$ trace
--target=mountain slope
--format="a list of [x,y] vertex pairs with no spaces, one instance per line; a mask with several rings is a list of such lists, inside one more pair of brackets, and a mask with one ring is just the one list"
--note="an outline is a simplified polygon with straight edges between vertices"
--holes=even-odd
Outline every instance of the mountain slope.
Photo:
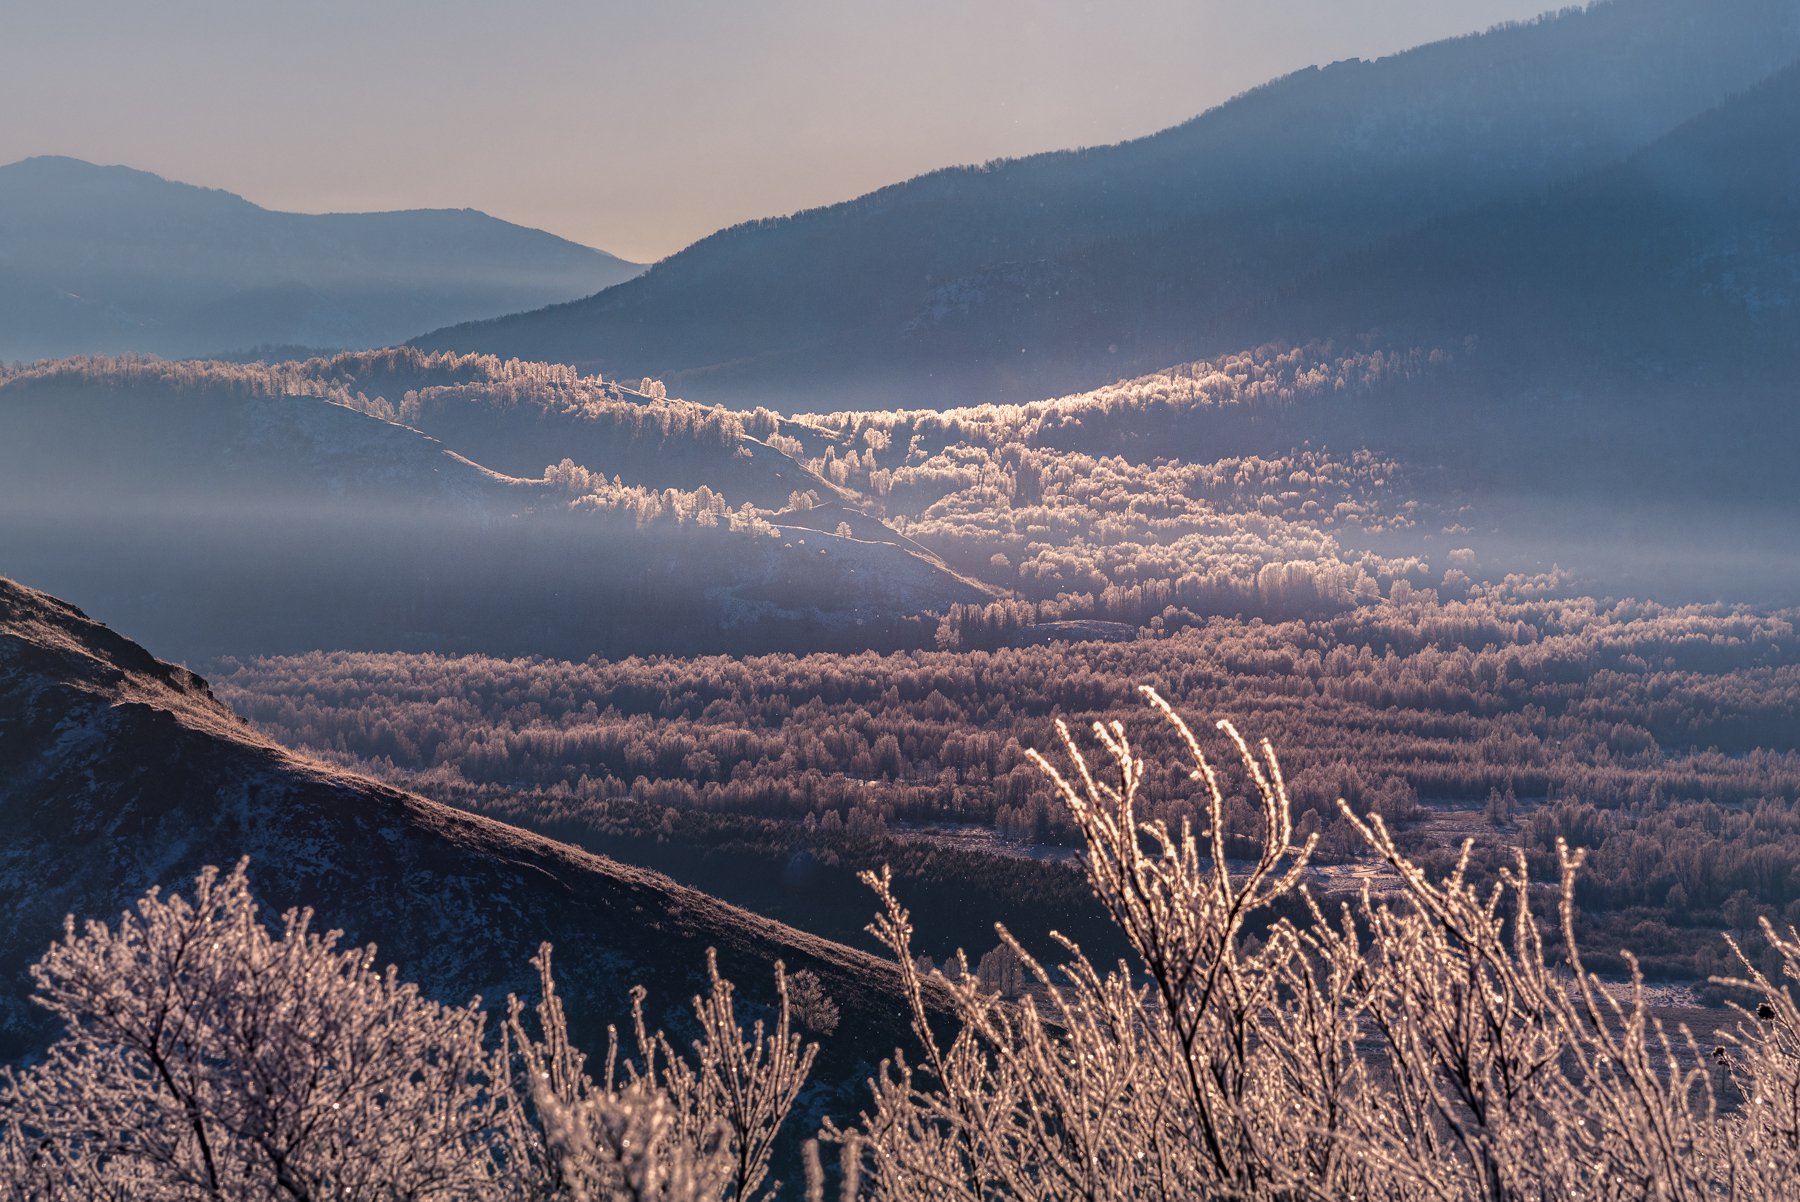
[[384,957],[433,994],[453,1001],[530,989],[528,958],[541,939],[556,943],[558,978],[590,1041],[629,1011],[628,989],[635,980],[649,986],[657,1013],[678,1021],[711,946],[752,1003],[769,999],[774,959],[815,972],[843,1011],[843,1053],[827,1048],[826,1074],[850,1075],[853,1040],[879,1050],[904,1037],[892,970],[868,956],[746,913],[666,879],[307,760],[264,740],[212,696],[204,680],[161,661],[63,602],[0,578],[0,905],[9,918],[0,937],[0,1053],[9,1059],[36,1046],[46,1032],[42,1014],[29,1004],[26,968],[60,933],[63,914],[106,920],[154,884],[180,889],[201,866],[251,857],[252,883],[269,906],[312,905],[323,928],[341,928],[352,943],[376,941]]
[[1338,266],[1289,304],[1268,314],[1269,324],[1330,334],[1377,325],[1425,341],[1499,336],[1510,351],[1531,344],[1610,349],[1615,354],[1687,359],[1711,353],[1722,358],[1750,348],[1719,339],[1754,339],[1761,355],[1793,350],[1789,333],[1800,318],[1800,148],[1791,128],[1800,106],[1800,64],[1795,64],[1677,128],[1630,158],[1539,196],[1450,216]]
[[1529,491],[1588,491],[1684,504],[1732,499],[1762,510],[1794,511],[1790,449],[1800,441],[1800,413],[1792,404],[1791,379],[1800,365],[1800,145],[1792,131],[1800,105],[1800,63],[1678,128],[1625,161],[1537,197],[1454,215],[1348,260],[1278,303],[1246,315],[1235,335],[1248,343],[1293,337],[1350,339],[1372,330],[1391,345],[1474,347],[1445,386],[1390,397],[1388,405],[1331,407],[1292,415],[1290,430],[1329,440],[1356,437]]
[[447,322],[487,317],[581,296],[632,277],[641,267],[592,249],[468,210],[309,215],[268,211],[230,193],[185,185],[123,167],[102,167],[67,158],[39,157],[0,167],[0,358],[29,359],[73,354],[141,352],[184,357],[263,345],[384,346]]
[[311,359],[292,368],[343,403],[405,422],[487,466],[514,476],[533,477],[564,458],[638,486],[693,491],[704,485],[738,502],[776,509],[786,506],[791,493],[813,491],[822,498],[838,498],[840,490],[751,434],[773,435],[789,425],[768,412],[746,416],[665,396],[656,381],[630,386],[549,364],[502,362],[492,357],[427,354],[405,347]]
[[1166,132],[1120,145],[935,173],[843,204],[725,230],[658,264],[643,276],[580,302],[429,334],[418,345],[594,365],[609,372],[658,375],[690,397],[821,410],[875,404],[933,405],[1054,395],[1208,352],[1212,321],[1281,292],[1345,254],[1456,209],[1524,195],[1626,156],[1681,122],[1800,57],[1800,21],[1790,0],[1623,0],[1433,46],[1373,62],[1348,62],[1292,74]]
[[[814,477],[768,446],[745,459],[732,450],[733,423],[708,423],[705,410],[671,401],[648,414],[647,439],[596,440],[588,449],[616,452],[589,465],[562,463],[529,479],[496,473],[420,431],[373,415],[390,405],[290,367],[80,361],[45,364],[0,380],[0,565],[14,577],[105,607],[161,653],[191,658],[275,653],[316,647],[586,655],[920,645],[932,637],[925,614],[992,593],[897,540],[784,528],[785,479],[755,476],[758,462],[785,466],[801,484]],[[680,468],[728,463],[780,500],[760,508],[703,484],[690,491],[614,480],[660,458]],[[507,411],[529,427],[544,415],[523,401]],[[625,420],[634,405],[595,409]]]

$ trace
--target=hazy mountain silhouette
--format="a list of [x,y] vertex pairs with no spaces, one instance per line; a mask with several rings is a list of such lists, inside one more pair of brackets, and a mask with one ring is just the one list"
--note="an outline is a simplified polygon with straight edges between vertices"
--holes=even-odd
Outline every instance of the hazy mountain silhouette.
[[47,1015],[30,1005],[26,969],[60,933],[64,914],[108,921],[153,885],[182,890],[201,866],[251,857],[251,881],[269,907],[314,906],[322,929],[342,929],[351,943],[378,942],[382,957],[436,996],[461,1003],[477,992],[491,1002],[535,984],[527,960],[541,940],[553,940],[561,991],[594,1047],[604,1048],[604,1023],[628,1018],[631,983],[647,985],[655,1012],[680,1022],[712,946],[751,1004],[771,998],[773,961],[815,972],[843,1013],[839,1056],[827,1048],[826,1076],[853,1077],[851,1048],[884,1049],[905,1037],[894,971],[871,957],[745,912],[662,877],[412,795],[289,752],[257,734],[213,696],[202,678],[169,664],[57,599],[0,578],[0,902],[9,918],[0,934],[0,1049],[9,1061],[42,1045]]
[[1387,345],[1455,348],[1457,369],[1421,387],[1394,390],[1375,404],[1318,406],[1287,414],[1267,436],[1368,439],[1386,450],[1453,466],[1464,481],[1563,494],[1581,491],[1671,503],[1733,501],[1792,515],[1797,498],[1790,459],[1800,433],[1790,382],[1800,365],[1800,141],[1792,132],[1800,104],[1800,63],[1678,128],[1626,160],[1534,197],[1457,214],[1352,257],[1244,317],[1233,335],[1247,343],[1293,337],[1374,338]]
[[1603,359],[1608,375],[1637,366],[1642,377],[1681,370],[1699,360],[1762,372],[1793,356],[1800,315],[1800,143],[1793,126],[1800,109],[1800,63],[1682,125],[1625,161],[1526,200],[1492,205],[1439,220],[1340,264],[1249,322],[1244,337],[1275,331],[1338,334],[1373,329],[1420,342],[1454,342],[1475,334],[1514,362],[1560,352],[1559,372],[1578,371]]
[[1350,61],[1288,75],[1171,130],[1121,145],[936,172],[844,204],[727,229],[658,264],[643,276],[579,302],[427,334],[418,345],[590,364],[610,373],[658,375],[689,397],[794,408],[1029,399],[1089,386],[1224,347],[1233,312],[1283,296],[1344,256],[1454,211],[1541,194],[1547,187],[1625,158],[1686,120],[1800,58],[1800,19],[1788,0],[1621,0],[1371,61]]
[[[771,448],[705,419],[707,411],[670,401],[649,412],[647,437],[569,441],[594,462],[528,478],[497,473],[417,430],[328,399],[328,381],[294,370],[198,363],[66,362],[0,378],[0,562],[11,575],[106,609],[162,653],[192,658],[324,647],[585,655],[887,646],[928,643],[932,629],[919,615],[992,595],[871,520],[852,533],[807,530],[771,507],[747,515],[738,499],[714,490],[670,493],[655,477],[729,463],[749,488],[759,471],[779,473],[759,490],[777,496],[816,477]],[[511,413],[529,429],[550,413],[519,387]],[[482,393],[472,386],[433,404],[483,406]],[[652,419],[686,409],[690,424],[662,430]],[[621,471],[649,484],[613,483]],[[348,398],[373,409],[385,399]]]
[[631,277],[642,269],[613,256],[468,209],[310,215],[269,211],[227,192],[172,182],[146,172],[58,157],[36,157],[0,167],[0,358],[27,359],[89,353],[147,352],[181,357],[275,344],[337,348],[388,345],[448,322],[487,317],[588,294]]

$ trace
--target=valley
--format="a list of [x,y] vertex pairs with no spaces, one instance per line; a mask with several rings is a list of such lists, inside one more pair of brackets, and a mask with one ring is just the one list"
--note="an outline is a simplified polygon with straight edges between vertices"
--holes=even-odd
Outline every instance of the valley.
[[[1800,1025],[1800,353],[1800,14],[1792,0],[1605,0],[1404,51],[1298,69],[1140,139],[935,170],[846,200],[724,227],[646,266],[468,208],[290,214],[140,170],[36,152],[0,170],[0,1053],[0,1199],[590,1200],[1140,1198],[1794,1197]],[[372,1132],[406,1109],[460,1133],[439,1149],[337,1128],[324,1080]],[[604,108],[568,140],[567,180],[637,97],[608,80]],[[585,185],[623,214],[660,187],[650,160]],[[494,183],[533,168],[472,119],[468,153]],[[397,1082],[456,1077],[427,1098],[357,1084],[361,1056]],[[463,1176],[402,1195],[443,1153]]]

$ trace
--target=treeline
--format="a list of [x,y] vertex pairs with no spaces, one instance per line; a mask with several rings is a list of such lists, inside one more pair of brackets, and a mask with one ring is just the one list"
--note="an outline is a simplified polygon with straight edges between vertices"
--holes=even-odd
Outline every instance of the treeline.
[[[1346,451],[1306,442],[1300,425],[1317,425],[1318,407],[1448,372],[1455,358],[1442,352],[1351,350],[1316,343],[1293,347],[1267,346],[1218,360],[1194,363],[1074,396],[1024,405],[989,405],[957,410],[811,415],[768,435],[770,442],[956,568],[1045,607],[1046,620],[1081,618],[1148,624],[1170,606],[1198,616],[1255,612],[1271,617],[1323,616],[1386,593],[1396,580],[1435,586],[1420,559],[1371,553],[1373,539],[1455,524],[1431,498],[1442,491],[1434,474],[1350,442]],[[1292,429],[1269,424],[1299,406],[1311,415]]]
[[42,362],[0,373],[0,385],[23,387],[58,384],[140,391],[151,397],[169,390],[251,398],[313,397],[430,434],[465,456],[508,475],[532,480],[565,458],[640,486],[692,491],[703,485],[731,494],[736,502],[779,508],[792,490],[811,488],[830,493],[832,487],[748,436],[742,415],[669,397],[661,382],[645,379],[634,386],[583,374],[566,365],[499,359],[492,356],[399,348],[272,364],[93,356]]
[[630,514],[638,527],[669,525],[679,528],[690,524],[703,528],[724,527],[732,531],[777,538],[781,534],[767,519],[773,514],[745,502],[734,510],[723,496],[704,484],[692,492],[675,489],[657,489],[624,484],[619,476],[590,471],[566,458],[544,470],[544,483],[570,495],[570,510]]
[[669,399],[661,383],[646,379],[635,389],[564,365],[501,359],[491,356],[399,348],[277,363],[90,356],[44,361],[0,371],[0,384],[68,382],[127,390],[153,384],[162,388],[199,389],[256,398],[305,396],[323,399],[384,420],[410,425],[428,432],[456,405],[533,411],[538,421],[572,417],[604,426],[607,434],[629,442],[678,440],[729,445],[744,434],[741,420],[732,411]]
[[1269,410],[1307,401],[1363,394],[1398,381],[1413,379],[1455,363],[1455,354],[1439,348],[1343,350],[1326,341],[1296,345],[1268,344],[1230,355],[1187,363],[1069,396],[1021,404],[990,404],[941,410],[903,409],[796,415],[800,436],[809,427],[833,433],[851,443],[896,448],[902,455],[915,448],[932,451],[959,444],[997,448],[1013,445],[1082,450],[1098,455],[1151,445],[1167,426],[1200,410]]
[[582,372],[568,365],[405,348],[342,354],[286,366],[323,385],[329,398],[377,417],[418,428],[490,467],[529,478],[565,458],[590,469],[623,476],[627,484],[694,491],[703,486],[730,494],[735,501],[778,509],[792,490],[811,488],[831,493],[830,485],[755,442],[792,424],[767,410],[745,413],[670,397],[662,381],[645,378],[634,384]]
[[[1215,618],[1162,637],[965,652],[561,661],[333,653],[236,663],[214,680],[223,699],[283,741],[439,795],[494,799],[522,792],[544,820],[625,798],[660,811],[781,819],[809,832],[883,833],[966,822],[1026,845],[1072,842],[1066,816],[1045,801],[1025,752],[1059,714],[1080,725],[1131,711],[1134,682],[1151,678],[1186,708],[1285,731],[1288,775],[1302,831],[1319,833],[1326,859],[1350,857],[1358,846],[1335,810],[1338,797],[1406,826],[1425,855],[1442,810],[1479,818],[1495,844],[1546,845],[1536,825],[1577,805],[1604,816],[1586,895],[1596,908],[1651,906],[1693,923],[1715,915],[1742,889],[1752,905],[1779,910],[1800,893],[1800,875],[1770,868],[1769,816],[1800,803],[1800,653],[1792,614],[1568,599],[1478,589],[1470,600],[1447,601],[1423,590],[1329,618],[1272,622]],[[1681,876],[1686,899],[1656,896],[1663,877],[1635,867],[1651,845],[1674,866],[1676,845],[1690,845],[1708,868]],[[1159,818],[1191,816],[1192,782],[1176,776],[1147,782]]]

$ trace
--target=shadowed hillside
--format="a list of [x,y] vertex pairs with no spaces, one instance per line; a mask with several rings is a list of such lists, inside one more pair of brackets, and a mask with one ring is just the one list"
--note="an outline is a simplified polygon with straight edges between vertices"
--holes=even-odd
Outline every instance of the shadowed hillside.
[[[0,579],[0,904],[10,918],[0,941],[0,1043],[8,1058],[42,1043],[48,1017],[28,1004],[25,968],[58,936],[65,913],[104,920],[154,885],[189,880],[203,864],[231,864],[247,854],[258,893],[274,909],[312,904],[322,928],[342,928],[351,944],[370,940],[432,995],[454,1001],[528,991],[535,977],[527,961],[541,939],[554,941],[562,991],[595,1046],[603,1024],[626,1016],[630,984],[645,983],[657,1011],[679,1016],[702,973],[705,948],[718,948],[721,967],[755,1003],[769,1000],[774,960],[815,972],[842,1011],[846,1040],[879,1054],[903,1036],[904,1020],[892,996],[892,970],[869,957],[746,913],[663,878],[431,802],[284,750],[260,736],[215,699],[205,683],[45,594]],[[824,1052],[841,1081],[856,1059]]]
[[1529,200],[1451,217],[1354,258],[1288,299],[1245,316],[1238,335],[1250,341],[1296,333],[1350,339],[1371,330],[1401,344],[1471,348],[1460,371],[1439,386],[1383,404],[1298,416],[1288,427],[1316,438],[1368,438],[1400,454],[1432,456],[1488,487],[1525,491],[1627,493],[1654,499],[1792,504],[1790,449],[1800,435],[1790,393],[1800,339],[1800,150],[1793,135],[1793,115],[1800,110],[1800,64],[1673,131],[1625,162]]

